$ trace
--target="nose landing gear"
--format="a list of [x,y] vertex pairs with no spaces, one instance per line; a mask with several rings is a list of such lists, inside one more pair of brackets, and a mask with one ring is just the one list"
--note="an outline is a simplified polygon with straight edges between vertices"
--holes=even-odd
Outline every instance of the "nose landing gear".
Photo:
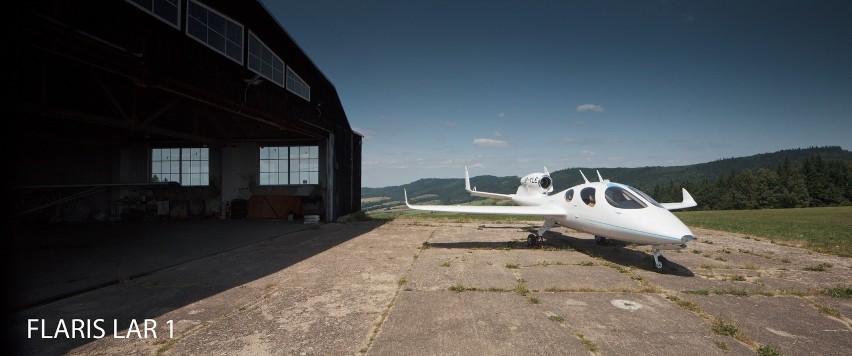
[[656,269],[661,270],[668,261],[664,256],[662,256],[659,249],[653,249],[652,251],[655,263]]

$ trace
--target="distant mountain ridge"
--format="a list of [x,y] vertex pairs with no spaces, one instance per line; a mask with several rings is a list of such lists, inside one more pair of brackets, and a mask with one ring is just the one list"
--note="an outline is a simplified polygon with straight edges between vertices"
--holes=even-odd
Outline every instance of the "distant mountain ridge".
[[[736,158],[727,158],[705,163],[680,166],[659,166],[628,168],[569,168],[551,172],[556,192],[584,182],[578,171],[582,170],[591,181],[597,180],[596,169],[605,179],[634,186],[651,194],[656,186],[687,185],[716,180],[722,177],[731,175],[735,172],[756,171],[761,169],[774,170],[784,161],[793,166],[799,166],[809,159],[817,156],[826,161],[845,161],[852,167],[852,153],[838,146],[825,146],[796,149],[791,149]],[[404,185],[378,188],[362,188],[362,210],[366,211],[404,204],[403,189],[407,190],[410,200],[422,203],[428,202],[436,204],[460,204],[479,199],[470,196],[464,189],[464,180],[460,178],[447,179],[425,178]],[[471,184],[481,191],[501,193],[514,193],[519,183],[519,176],[498,177],[487,175],[471,177]],[[518,172],[523,175],[532,172]]]

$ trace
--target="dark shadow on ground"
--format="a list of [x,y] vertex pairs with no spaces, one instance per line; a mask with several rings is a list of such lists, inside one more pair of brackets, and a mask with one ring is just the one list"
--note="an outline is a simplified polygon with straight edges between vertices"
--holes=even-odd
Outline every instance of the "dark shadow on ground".
[[[26,299],[28,291],[41,297],[52,295],[47,302],[30,298],[30,305],[22,304],[22,300],[4,300],[4,324],[7,354],[62,354],[95,340],[91,338],[41,338],[38,332],[28,339],[28,319],[45,320],[44,328],[51,337],[60,320],[66,321],[70,333],[72,319],[105,321],[100,326],[106,330],[106,337],[112,337],[114,323],[122,330],[135,321],[140,323],[145,319],[153,319],[168,312],[272,274],[381,226],[384,222],[367,222],[305,226],[300,223],[267,221],[210,221],[141,225],[136,224],[105,226],[60,226],[48,228],[42,236],[29,236],[31,240],[19,243],[13,253],[6,252],[7,276],[29,277],[21,297]],[[134,269],[129,265],[138,264],[145,268]],[[15,285],[19,293],[24,286],[20,283]],[[156,238],[150,234],[155,232],[162,235]]]
[[[573,250],[623,266],[654,272],[686,277],[693,277],[694,273],[684,266],[669,260],[665,261],[663,269],[659,270],[655,267],[653,257],[649,252],[638,251],[627,248],[628,244],[615,240],[607,240],[606,245],[597,245],[593,239],[583,239],[552,231],[548,231],[544,236],[544,240],[537,246],[529,247],[526,243],[519,240],[505,241],[470,241],[446,243],[429,243],[430,248],[469,249],[534,249],[557,250]],[[535,233],[538,228],[530,227],[504,226],[506,227],[491,226],[487,228],[509,228],[523,230],[529,233]],[[518,239],[527,237],[523,234],[519,234]],[[667,251],[662,251],[664,257]]]

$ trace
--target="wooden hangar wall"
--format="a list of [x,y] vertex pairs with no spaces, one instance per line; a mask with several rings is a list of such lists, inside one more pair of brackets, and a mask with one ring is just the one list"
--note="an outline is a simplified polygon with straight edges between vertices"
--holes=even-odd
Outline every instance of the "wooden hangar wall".
[[305,214],[318,214],[328,221],[360,209],[361,136],[352,130],[334,87],[259,1],[191,0],[159,1],[125,0],[70,1],[23,1],[15,5],[17,36],[11,45],[19,61],[12,79],[17,91],[14,133],[9,134],[7,155],[16,164],[6,179],[16,200],[11,213],[21,218],[77,221],[125,218],[136,219],[174,217],[298,217]]

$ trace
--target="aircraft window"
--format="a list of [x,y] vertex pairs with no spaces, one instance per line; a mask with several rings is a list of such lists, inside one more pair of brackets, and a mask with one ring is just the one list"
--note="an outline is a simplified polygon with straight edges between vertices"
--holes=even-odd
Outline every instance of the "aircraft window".
[[595,188],[594,188],[588,187],[590,188],[584,188],[581,192],[581,198],[585,204],[590,205],[588,206],[593,207],[595,204]]
[[639,195],[647,201],[651,203],[653,205],[661,208],[665,208],[663,206],[647,194],[640,190],[631,186],[628,186],[628,188]]
[[617,186],[613,186],[606,189],[605,194],[606,199],[609,204],[617,208],[626,209],[640,209],[648,206],[632,193],[628,190]]
[[572,198],[573,200],[574,193],[573,189],[569,189],[565,194],[565,201],[567,202],[571,202]]

